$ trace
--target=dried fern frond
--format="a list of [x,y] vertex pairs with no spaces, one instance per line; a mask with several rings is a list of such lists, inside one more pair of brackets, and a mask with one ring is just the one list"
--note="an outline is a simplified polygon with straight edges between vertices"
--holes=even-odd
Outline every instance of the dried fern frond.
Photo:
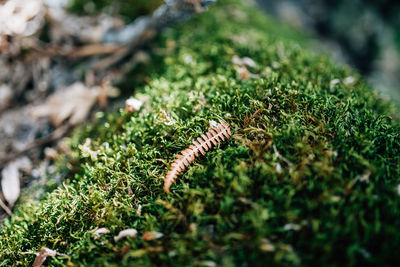
[[166,193],[170,193],[169,189],[179,174],[187,168],[196,158],[200,156],[199,151],[203,156],[210,149],[214,146],[225,140],[230,138],[231,134],[230,126],[224,121],[220,119],[216,126],[212,127],[204,134],[203,134],[195,140],[194,140],[192,145],[191,145],[180,153],[171,165],[170,169],[165,177],[164,182],[164,190]]

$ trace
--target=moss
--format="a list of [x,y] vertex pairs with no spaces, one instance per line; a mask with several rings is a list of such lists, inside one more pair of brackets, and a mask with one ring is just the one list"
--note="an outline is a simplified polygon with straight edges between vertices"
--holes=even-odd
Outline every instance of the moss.
[[[40,201],[25,200],[0,230],[0,265],[31,265],[39,248],[45,246],[66,254],[48,259],[48,265],[117,266],[144,265],[204,266],[219,265],[328,265],[395,264],[398,258],[396,249],[400,244],[400,198],[396,190],[400,181],[400,124],[392,116],[396,110],[378,98],[357,74],[307,50],[307,39],[287,28],[274,23],[252,7],[238,1],[219,1],[210,11],[179,27],[164,32],[157,42],[153,70],[148,72],[149,82],[135,91],[136,97],[146,96],[150,99],[139,113],[129,114],[122,110],[111,114],[99,114],[99,123],[80,130],[71,140],[73,149],[77,152],[85,137],[91,137],[91,150],[98,151],[97,159],[87,158],[80,152],[76,159],[78,168],[63,184]],[[209,120],[216,120],[218,115],[224,117],[234,130],[233,137],[194,163],[180,176],[168,196],[162,191],[163,178],[175,154],[185,148],[209,126]],[[249,69],[255,76],[240,81],[232,61],[234,55],[251,57],[258,65]],[[139,233],[138,237],[114,241],[112,237],[125,228],[136,228]],[[146,241],[140,236],[147,231],[157,231],[165,234],[161,239]],[[112,232],[95,241],[93,232],[98,227],[107,227]],[[162,111],[169,113],[173,124],[164,122]],[[349,83],[347,77],[353,77],[355,82]],[[335,79],[341,80],[336,85],[330,82]]]

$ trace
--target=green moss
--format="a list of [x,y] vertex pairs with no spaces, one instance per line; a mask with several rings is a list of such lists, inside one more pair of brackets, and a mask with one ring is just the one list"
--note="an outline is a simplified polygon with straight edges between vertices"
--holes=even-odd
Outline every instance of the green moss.
[[[86,158],[80,153],[77,173],[67,178],[64,184],[40,201],[24,201],[0,230],[0,265],[31,265],[39,248],[45,246],[67,255],[47,259],[50,266],[66,265],[92,266],[169,265],[179,266],[242,265],[355,265],[368,264],[391,265],[397,261],[396,249],[400,244],[400,197],[396,191],[400,180],[400,125],[392,116],[396,110],[388,104],[380,101],[357,74],[301,47],[308,46],[306,39],[286,27],[275,24],[255,9],[237,1],[222,1],[206,13],[180,27],[164,32],[159,39],[154,60],[157,64],[147,75],[151,78],[147,85],[137,88],[135,95],[149,97],[140,113],[128,114],[124,111],[102,116],[98,125],[90,125],[70,139],[76,151],[86,136],[92,138],[91,149],[98,152],[97,159]],[[194,163],[179,177],[167,196],[162,189],[163,179],[174,156],[209,127],[209,120],[216,120],[218,115],[224,117],[234,130],[233,137]],[[231,60],[234,55],[251,57],[258,65],[248,69],[256,76],[240,81]],[[114,241],[112,237],[125,228],[136,228],[139,233],[138,237]],[[146,241],[140,236],[147,231],[157,231],[165,234],[161,239]],[[95,241],[93,232],[98,227],[107,227],[112,232]],[[165,123],[161,110],[169,113],[173,124]],[[350,84],[345,82],[350,75],[355,81]],[[341,80],[335,86],[330,85],[333,79]]]

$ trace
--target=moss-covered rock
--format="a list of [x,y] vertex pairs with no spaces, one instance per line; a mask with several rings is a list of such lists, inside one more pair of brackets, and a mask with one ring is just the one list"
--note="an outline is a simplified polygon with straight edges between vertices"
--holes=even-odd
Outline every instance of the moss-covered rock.
[[[289,265],[329,265],[394,264],[398,259],[396,248],[400,247],[400,199],[398,187],[400,183],[400,123],[393,118],[394,109],[379,100],[358,75],[308,50],[306,38],[268,19],[254,8],[239,1],[221,1],[208,12],[182,26],[164,32],[159,39],[152,67],[147,73],[150,78],[147,85],[137,88],[135,96],[149,99],[139,113],[129,114],[122,110],[113,114],[98,114],[100,122],[81,131],[72,139],[72,147],[78,151],[79,170],[62,185],[39,201],[25,200],[0,230],[0,265],[31,265],[41,246],[53,249],[66,255],[49,258],[48,265],[55,266],[66,264],[88,266],[108,265],[117,266],[140,265],[211,266],[220,265],[259,266],[268,264]],[[183,149],[208,128],[210,120],[216,120],[220,115],[231,125],[234,134],[230,140],[215,148],[193,164],[179,177],[168,195],[163,192],[163,178],[176,154]],[[137,237],[115,241],[113,237],[126,228],[135,228],[139,233]],[[234,56],[251,58],[258,65],[244,68],[231,63]],[[148,241],[141,236],[150,230],[164,234],[161,238]],[[101,227],[107,228],[112,232],[95,239],[94,230]],[[91,145],[82,146],[85,137],[91,137]],[[88,150],[94,151],[93,157],[86,157]]]

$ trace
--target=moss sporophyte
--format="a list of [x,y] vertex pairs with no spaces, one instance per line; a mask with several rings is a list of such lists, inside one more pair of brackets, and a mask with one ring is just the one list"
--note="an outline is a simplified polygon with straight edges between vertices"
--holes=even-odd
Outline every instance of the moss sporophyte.
[[[400,197],[397,189],[400,182],[400,127],[396,108],[379,98],[358,74],[323,55],[316,54],[314,44],[308,37],[270,19],[246,1],[221,0],[206,12],[185,24],[164,31],[152,45],[149,64],[135,66],[120,87],[135,88],[134,97],[144,101],[138,112],[128,112],[123,109],[98,116],[99,120],[76,131],[69,140],[73,158],[61,158],[57,160],[60,171],[66,178],[63,184],[38,200],[28,196],[19,201],[12,217],[4,222],[0,230],[0,265],[30,266],[43,246],[63,254],[46,259],[48,266],[258,266],[262,265],[283,266],[398,265],[397,249],[400,245]],[[227,142],[220,142],[220,149],[209,149],[204,157],[195,157],[194,148],[200,153],[210,137],[205,134],[216,114],[221,114],[229,125],[217,128],[223,133],[228,126],[234,133]],[[165,175],[179,152],[189,147],[189,152],[180,156],[188,158],[175,166],[184,167],[167,195],[163,189]],[[129,229],[136,234],[117,239],[120,232]],[[106,228],[108,233],[97,235],[96,230]]]

